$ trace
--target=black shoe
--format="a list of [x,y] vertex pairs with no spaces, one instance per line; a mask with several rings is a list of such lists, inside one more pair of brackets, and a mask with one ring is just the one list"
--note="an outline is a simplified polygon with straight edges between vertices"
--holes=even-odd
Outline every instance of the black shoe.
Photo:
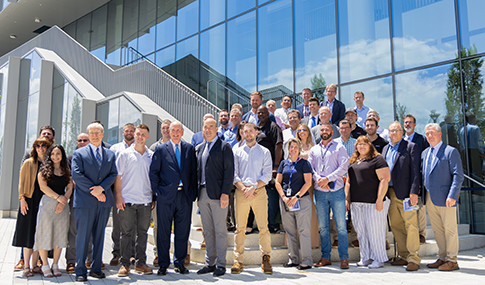
[[216,271],[216,267],[214,266],[204,266],[203,268],[197,271],[197,274],[204,274]]
[[292,263],[286,263],[282,265],[284,266],[282,267],[298,267],[299,265],[300,264]]
[[167,274],[167,267],[163,266],[160,266],[158,271],[157,274],[157,275],[161,275],[163,276]]
[[220,276],[225,275],[226,270],[227,269],[223,267],[219,267],[214,271],[213,276],[217,277]]
[[87,276],[85,275],[76,275],[76,281],[79,282],[87,282]]
[[89,274],[89,276],[100,279],[105,278],[106,278],[106,277],[105,273],[101,272],[96,272],[90,271]]
[[275,234],[273,233],[277,233],[279,230],[280,229],[275,227],[273,228],[269,228],[269,232]]
[[301,265],[296,268],[299,270],[307,270],[312,268],[312,266],[309,266]]
[[184,274],[189,274],[189,270],[184,267],[186,266],[181,266],[179,267],[175,267],[174,271],[177,273]]

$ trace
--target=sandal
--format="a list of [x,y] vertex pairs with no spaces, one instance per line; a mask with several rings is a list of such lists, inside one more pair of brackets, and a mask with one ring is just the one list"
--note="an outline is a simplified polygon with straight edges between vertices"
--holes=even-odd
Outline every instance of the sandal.
[[54,276],[58,277],[62,275],[61,271],[59,269],[58,264],[53,264],[52,267],[52,271],[54,275]]
[[46,266],[42,266],[43,276],[47,278],[50,278],[54,276],[51,270],[48,265],[44,265]]
[[33,273],[38,274],[43,274],[40,266],[34,266],[32,270]]
[[25,268],[23,270],[23,276],[28,277],[32,277],[33,275],[33,274],[29,267]]

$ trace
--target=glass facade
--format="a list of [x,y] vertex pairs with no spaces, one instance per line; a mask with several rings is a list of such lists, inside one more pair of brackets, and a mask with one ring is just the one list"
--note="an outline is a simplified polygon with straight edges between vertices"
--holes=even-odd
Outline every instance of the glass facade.
[[38,136],[38,128],[37,124],[39,111],[39,94],[40,80],[41,58],[36,52],[32,52],[21,60],[21,64],[19,92],[19,105],[25,108],[19,108],[23,111],[26,110],[25,141],[25,148],[31,147],[33,143]]
[[[303,88],[320,89],[331,83],[338,84],[338,98],[348,106],[354,106],[353,95],[357,90],[365,93],[365,105],[378,111],[381,116],[380,126],[387,127],[393,120],[400,120],[409,112],[417,118],[417,131],[422,133],[427,122],[436,122],[443,126],[443,140],[459,149],[467,175],[483,182],[485,177],[483,140],[481,133],[485,131],[485,108],[483,102],[483,57],[485,53],[485,25],[480,12],[485,9],[484,0],[429,0],[417,1],[395,0],[142,0],[133,1],[114,0],[65,27],[66,31],[107,64],[123,65],[123,54],[130,47],[153,61],[160,67],[221,108],[228,108],[237,101],[247,105],[246,100],[228,94],[228,88],[246,99],[250,92],[262,91],[265,100],[271,98],[279,99],[284,94],[298,95]],[[463,198],[471,209],[483,209],[483,202],[475,192],[465,192]],[[463,213],[462,217],[476,228],[485,233],[485,221]],[[120,140],[118,128],[110,136],[115,142]],[[477,186],[466,181],[466,186]]]

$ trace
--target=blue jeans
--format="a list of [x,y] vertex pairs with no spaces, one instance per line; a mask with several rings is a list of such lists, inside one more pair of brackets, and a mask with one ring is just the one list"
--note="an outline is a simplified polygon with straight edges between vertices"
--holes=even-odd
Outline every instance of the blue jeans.
[[279,199],[280,197],[276,189],[276,188],[275,188],[268,185],[265,186],[268,198],[268,228],[271,229],[278,228],[279,230],[279,226],[277,222],[276,224],[276,218],[278,214],[279,210]]
[[321,248],[322,256],[320,257],[331,260],[331,249],[332,249],[330,233],[330,208],[332,209],[335,222],[337,228],[339,244],[338,245],[338,250],[340,259],[348,259],[348,238],[346,220],[346,213],[345,196],[344,187],[334,192],[324,192],[317,190],[314,191],[314,203],[316,208],[319,227],[319,231],[321,242]]

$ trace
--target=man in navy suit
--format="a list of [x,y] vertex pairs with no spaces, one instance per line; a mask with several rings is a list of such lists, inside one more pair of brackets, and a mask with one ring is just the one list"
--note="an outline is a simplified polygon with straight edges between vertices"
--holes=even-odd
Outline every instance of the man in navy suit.
[[457,226],[456,205],[460,192],[462,183],[464,178],[461,158],[457,149],[443,143],[441,129],[437,123],[432,123],[425,126],[425,133],[430,146],[421,155],[423,174],[423,183],[425,190],[423,189],[423,198],[424,204],[426,204],[431,225],[435,234],[435,238],[439,251],[439,259],[435,262],[427,265],[428,268],[437,268],[442,271],[450,271],[459,269],[457,261],[457,257],[459,244]]
[[232,188],[234,176],[234,158],[230,144],[221,140],[217,135],[217,122],[213,119],[207,119],[204,123],[203,132],[207,141],[196,148],[197,160],[198,164],[199,206],[206,245],[205,266],[196,273],[201,274],[212,272],[214,276],[221,276],[225,274],[226,268],[227,236],[226,218],[227,216],[227,207],[229,203],[229,196]]
[[178,121],[173,121],[170,126],[170,141],[156,147],[150,168],[150,179],[152,190],[157,195],[157,212],[158,224],[157,243],[159,262],[160,267],[157,275],[166,275],[168,267],[170,263],[169,251],[170,247],[170,237],[173,221],[174,229],[174,242],[175,246],[174,257],[175,272],[188,275],[189,271],[184,267],[184,261],[187,255],[187,248],[191,222],[192,204],[197,195],[197,163],[195,153],[195,148],[191,144],[181,141],[184,131],[182,124]]
[[73,206],[75,210],[75,217],[77,234],[76,243],[76,265],[75,269],[76,281],[81,281],[83,282],[87,280],[87,269],[85,265],[88,249],[89,240],[92,234],[93,242],[93,263],[89,275],[96,278],[105,278],[105,274],[101,271],[105,229],[111,208],[115,204],[111,187],[115,180],[117,175],[117,171],[115,163],[115,154],[111,151],[101,145],[104,133],[104,129],[102,125],[98,123],[91,123],[87,128],[90,143],[85,147],[77,149],[73,154],[72,163],[72,177],[75,183],[74,199]]
[[389,127],[390,138],[391,142],[384,147],[382,151],[382,156],[386,159],[391,171],[391,179],[389,183],[388,192],[391,202],[388,215],[390,220],[391,229],[397,242],[398,252],[401,259],[395,260],[390,264],[398,266],[407,265],[406,271],[418,271],[421,260],[419,257],[419,231],[417,215],[417,210],[405,211],[404,199],[409,198],[410,204],[414,206],[418,203],[418,196],[420,181],[420,152],[416,144],[403,140],[403,130],[400,122],[392,122]]
[[337,94],[337,86],[334,84],[329,84],[326,88],[326,90],[327,100],[321,102],[319,106],[327,106],[330,108],[332,115],[331,119],[331,123],[338,126],[340,121],[344,119],[345,117],[345,111],[346,109],[344,104],[340,101],[336,99],[335,98]]

